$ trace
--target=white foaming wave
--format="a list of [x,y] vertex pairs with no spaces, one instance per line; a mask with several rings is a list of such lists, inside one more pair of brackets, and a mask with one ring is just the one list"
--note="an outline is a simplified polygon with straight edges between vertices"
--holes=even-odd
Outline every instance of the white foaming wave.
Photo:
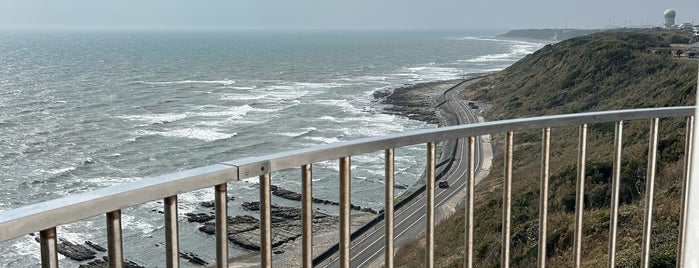
[[199,203],[203,201],[207,201],[214,200],[214,196],[213,191],[206,189],[199,190],[185,193],[178,195],[178,213],[182,216],[187,213],[196,211]]
[[334,107],[337,107],[339,108],[344,112],[362,113],[362,110],[356,107],[347,100],[345,99],[327,99],[325,100],[315,100],[311,103],[317,104]]
[[256,100],[265,99],[267,96],[263,94],[257,94],[229,93],[225,93],[227,94],[223,94],[220,98],[222,100],[243,101]]
[[195,112],[185,113],[189,116],[210,117],[241,117],[252,111],[259,110],[267,110],[265,109],[257,109],[247,104],[245,105],[227,108],[223,110],[213,111]]
[[337,137],[320,137],[317,136],[313,137],[306,137],[306,139],[323,143],[323,144],[327,144],[336,143],[340,141]]
[[301,128],[299,132],[284,132],[276,133],[274,134],[288,137],[299,137],[310,133],[316,130],[318,128],[312,127],[308,127],[306,128]]
[[322,116],[317,119],[319,120],[330,121],[334,122],[338,122],[340,121],[336,118],[332,116]]
[[443,67],[435,66],[432,62],[428,66],[406,67],[402,69],[409,71],[407,72],[402,72],[395,75],[400,76],[404,76],[411,77],[417,80],[435,81],[436,80],[446,80],[459,78],[463,73],[462,69],[457,68],[447,67]]
[[46,170],[44,171],[50,174],[56,175],[57,174],[61,174],[76,170],[77,168],[77,166],[71,166],[63,168],[58,168]]
[[174,129],[166,131],[137,131],[136,134],[140,136],[141,135],[158,135],[166,137],[182,138],[195,139],[204,141],[209,142],[218,140],[227,139],[231,138],[237,135],[237,133],[227,133],[221,132],[216,129],[190,128],[182,128],[178,129]]
[[520,59],[521,57],[525,56],[534,52],[543,46],[543,43],[537,43],[521,41],[508,41],[498,40],[496,41],[505,42],[511,44],[510,51],[506,53],[501,53],[484,55],[465,60],[457,60],[460,62],[474,63],[497,62],[513,62]]
[[229,86],[235,84],[235,80],[231,80],[228,79],[224,80],[191,80],[169,81],[139,81],[140,83],[152,85],[162,85],[183,84],[215,84],[223,86]]
[[[14,256],[25,256],[34,259],[38,261],[41,259],[40,248],[40,244],[36,242],[32,236],[25,235],[20,238],[15,239],[13,244],[11,245],[12,251]],[[59,234],[63,237],[63,232]],[[59,258],[63,256],[59,255]]]
[[166,123],[173,122],[187,118],[187,113],[164,113],[162,114],[147,114],[139,115],[117,116],[120,118],[135,121],[139,121],[147,123],[148,125],[155,124],[161,124]]
[[476,63],[492,62],[505,61],[512,61],[513,53],[501,53],[497,54],[491,54],[479,56],[471,59],[463,60],[458,60],[459,62]]
[[88,185],[102,188],[120,184],[138,181],[143,179],[143,177],[91,177],[93,178],[80,179],[81,183]]
[[128,230],[133,230],[141,232],[143,234],[147,234],[152,232],[156,229],[153,225],[149,223],[144,221],[138,220],[135,216],[127,214],[122,214],[122,225],[128,227]]
[[247,105],[228,107],[216,107],[220,109],[213,111],[197,111],[181,113],[146,114],[140,115],[135,115],[117,116],[120,118],[134,121],[143,122],[145,123],[138,126],[144,126],[174,122],[191,117],[206,117],[219,118],[224,117],[228,119],[241,119],[250,112],[261,112],[266,113],[273,112],[283,109],[281,108],[275,109],[255,108],[246,104]]
[[365,76],[359,76],[349,80],[354,80],[359,82],[362,83],[375,83],[386,84],[390,84],[390,82],[386,81],[391,77],[385,76],[374,76],[369,75]]
[[461,37],[445,37],[444,40],[457,41],[471,40],[484,41],[502,41],[504,40],[499,40],[491,37],[487,37],[469,36],[465,36]]

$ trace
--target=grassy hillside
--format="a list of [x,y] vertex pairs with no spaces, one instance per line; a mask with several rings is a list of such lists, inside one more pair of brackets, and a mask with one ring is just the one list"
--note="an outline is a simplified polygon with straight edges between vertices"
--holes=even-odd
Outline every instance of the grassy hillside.
[[[672,59],[669,55],[654,55],[653,50],[669,46],[678,33],[666,31],[601,33],[571,39],[545,47],[519,61],[505,70],[476,84],[476,99],[493,102],[494,106],[487,116],[489,120],[617,109],[690,105],[694,103],[697,74],[697,61]],[[655,208],[653,227],[652,262],[654,267],[674,266],[679,216],[678,200],[681,195],[680,170],[683,158],[685,121],[681,119],[661,120],[658,175],[656,179]],[[610,189],[614,124],[593,124],[588,127],[588,150],[586,172],[583,253],[585,267],[598,267],[606,265],[609,222]],[[552,129],[552,156],[549,201],[549,222],[547,245],[547,257],[550,267],[571,266],[573,258],[572,254],[577,150],[577,127]],[[533,267],[537,258],[538,214],[541,141],[541,131],[515,133],[515,165],[513,181],[512,267]],[[640,259],[649,121],[627,122],[624,131],[625,135],[618,237],[617,266],[639,266]],[[477,186],[475,248],[476,267],[499,267],[502,204],[503,151],[497,149],[490,175]],[[436,263],[439,267],[458,267],[463,265],[463,210],[437,226]],[[398,267],[421,267],[424,259],[424,240],[417,240],[399,250],[396,258]],[[494,136],[495,148],[502,148],[503,137]]]

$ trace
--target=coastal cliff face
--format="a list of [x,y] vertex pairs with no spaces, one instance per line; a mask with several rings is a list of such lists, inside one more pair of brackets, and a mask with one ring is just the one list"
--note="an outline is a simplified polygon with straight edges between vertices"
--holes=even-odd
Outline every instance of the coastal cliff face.
[[[677,59],[654,53],[655,49],[669,46],[676,33],[665,31],[631,32],[600,33],[571,39],[547,46],[517,62],[508,68],[473,85],[476,100],[491,102],[493,107],[487,115],[488,120],[496,120],[554,114],[648,107],[693,105],[697,82],[697,61]],[[679,208],[677,203],[682,191],[681,184],[685,121],[681,119],[661,120],[660,131],[658,176],[656,180],[652,254],[651,264],[655,267],[674,267],[678,234]],[[606,266],[609,219],[610,189],[614,124],[591,124],[588,128],[588,150],[586,170],[583,260],[586,267]],[[573,260],[572,254],[577,146],[577,127],[552,129],[552,156],[549,199],[549,226],[547,238],[547,264],[552,267],[569,266]],[[539,184],[541,144],[540,131],[515,132],[513,197],[512,257],[512,267],[533,267],[537,258]],[[649,124],[645,120],[625,123],[617,257],[617,265],[623,267],[640,265],[640,258]],[[501,212],[502,194],[502,168],[493,168],[489,176],[476,187],[476,217],[474,253],[477,267],[498,267],[500,258]],[[463,210],[438,225],[435,262],[440,267],[459,267],[463,265]],[[400,249],[396,258],[400,267],[420,266],[424,258],[424,241],[419,240]],[[494,167],[502,166],[502,150],[494,156]],[[496,135],[493,139],[496,149],[503,139]]]

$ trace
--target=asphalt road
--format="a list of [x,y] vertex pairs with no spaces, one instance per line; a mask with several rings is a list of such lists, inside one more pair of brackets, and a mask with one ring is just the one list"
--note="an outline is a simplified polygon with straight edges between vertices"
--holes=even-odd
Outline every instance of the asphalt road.
[[[467,139],[460,139],[455,141],[448,141],[443,144],[443,151],[437,163],[438,167],[436,173],[445,173],[439,181],[446,180],[449,184],[448,188],[435,188],[436,218],[440,216],[440,208],[447,205],[448,200],[463,191],[468,175],[468,166]],[[426,228],[425,210],[426,200],[426,193],[424,192],[394,213],[394,244],[396,248],[423,235]],[[375,225],[374,229],[368,231],[363,235],[352,241],[350,267],[381,267],[384,261],[385,242],[384,237],[384,221]],[[480,111],[469,107],[468,102],[460,92],[474,80],[461,83],[446,91],[439,99],[438,109],[449,125],[474,123],[478,121],[477,115]],[[476,171],[480,170],[483,160],[483,144],[477,137],[476,154]],[[337,253],[318,265],[318,267],[341,267],[338,261],[339,253]]]

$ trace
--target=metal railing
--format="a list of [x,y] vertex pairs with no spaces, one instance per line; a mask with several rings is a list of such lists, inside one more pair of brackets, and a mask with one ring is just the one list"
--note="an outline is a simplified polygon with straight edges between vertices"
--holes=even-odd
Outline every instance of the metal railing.
[[[697,204],[688,203],[687,198],[694,123],[694,107],[661,108],[611,111],[506,120],[415,131],[361,139],[309,148],[229,161],[75,195],[0,212],[0,242],[34,232],[40,231],[41,259],[43,267],[58,267],[56,227],[103,213],[107,219],[108,254],[110,267],[123,267],[121,209],[155,200],[164,200],[166,267],[179,267],[179,246],[177,200],[179,194],[209,187],[215,188],[216,257],[218,267],[228,267],[227,218],[227,183],[238,179],[260,176],[261,267],[271,267],[272,263],[270,175],[274,172],[301,166],[302,194],[302,263],[304,267],[312,267],[312,163],[335,159],[340,161],[339,184],[339,250],[341,267],[350,267],[350,184],[351,156],[359,154],[380,151],[385,151],[385,267],[393,267],[393,217],[394,149],[417,144],[427,144],[426,254],[425,267],[432,267],[434,263],[434,208],[435,144],[442,141],[464,138],[468,139],[469,169],[465,192],[465,265],[471,268],[473,261],[475,138],[482,135],[505,133],[505,171],[503,187],[503,223],[501,261],[502,267],[509,267],[510,244],[513,138],[515,131],[542,129],[542,148],[540,212],[540,233],[538,247],[538,266],[545,267],[549,163],[550,157],[551,127],[579,126],[578,171],[576,191],[575,231],[573,247],[575,267],[581,264],[583,201],[588,123],[616,122],[609,246],[609,266],[613,267],[615,262],[619,182],[621,159],[623,122],[632,120],[651,119],[651,125],[645,200],[645,210],[642,265],[648,267],[650,248],[650,227],[653,210],[653,196],[658,136],[659,118],[686,117],[687,121],[683,193],[678,254],[699,249],[684,249],[684,238],[689,229],[696,231],[697,226],[686,225],[686,214],[689,206],[696,210]],[[678,265],[683,259],[678,255]]]

